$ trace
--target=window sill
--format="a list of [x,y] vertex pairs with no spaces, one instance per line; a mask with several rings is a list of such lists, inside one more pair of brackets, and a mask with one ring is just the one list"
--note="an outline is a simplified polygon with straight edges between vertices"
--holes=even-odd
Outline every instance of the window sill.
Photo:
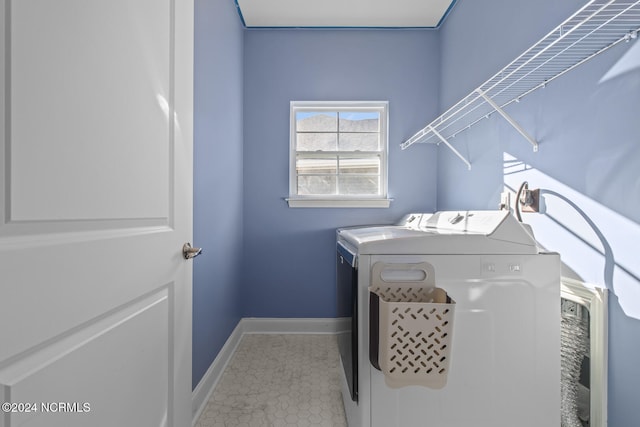
[[348,199],[337,198],[333,199],[329,198],[324,199],[316,198],[285,198],[290,208],[388,208],[393,199],[385,198],[363,199],[352,198]]

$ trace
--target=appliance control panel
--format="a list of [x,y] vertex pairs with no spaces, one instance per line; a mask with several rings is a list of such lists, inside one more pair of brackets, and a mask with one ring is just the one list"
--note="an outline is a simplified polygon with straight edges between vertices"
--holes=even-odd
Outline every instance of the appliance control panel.
[[409,228],[434,232],[450,233],[451,232],[459,232],[488,235],[492,233],[496,230],[509,214],[509,211],[444,211],[433,213],[413,213],[406,216],[397,224]]

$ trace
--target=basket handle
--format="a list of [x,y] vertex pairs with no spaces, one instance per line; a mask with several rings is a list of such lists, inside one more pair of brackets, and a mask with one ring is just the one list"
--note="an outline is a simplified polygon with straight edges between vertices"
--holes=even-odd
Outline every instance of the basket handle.
[[427,288],[435,288],[435,270],[432,264],[426,262],[414,263],[394,263],[376,262],[372,268],[372,273],[371,284],[374,286],[382,286],[392,284],[400,285],[405,284],[418,285]]

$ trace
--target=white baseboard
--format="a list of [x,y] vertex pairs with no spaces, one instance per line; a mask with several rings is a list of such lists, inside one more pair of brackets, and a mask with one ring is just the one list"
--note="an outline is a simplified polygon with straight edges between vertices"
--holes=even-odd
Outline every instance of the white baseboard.
[[343,318],[242,318],[231,334],[209,368],[192,393],[192,411],[193,415],[192,426],[196,424],[199,417],[204,409],[224,370],[234,353],[243,335],[248,334],[334,334],[340,331],[348,329],[348,323],[351,319]]
[[242,336],[242,319],[232,332],[216,357],[192,393],[192,425],[195,426],[210,397],[227,365],[239,343]]
[[345,329],[342,323],[350,319],[338,318],[243,318],[241,322],[243,329],[243,334],[334,334]]

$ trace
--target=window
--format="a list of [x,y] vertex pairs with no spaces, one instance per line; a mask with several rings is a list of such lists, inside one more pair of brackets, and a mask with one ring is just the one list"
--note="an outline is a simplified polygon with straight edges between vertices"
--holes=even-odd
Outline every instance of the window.
[[290,207],[388,207],[390,201],[387,197],[387,140],[388,102],[308,102],[292,101],[290,115],[290,192],[288,200]]

